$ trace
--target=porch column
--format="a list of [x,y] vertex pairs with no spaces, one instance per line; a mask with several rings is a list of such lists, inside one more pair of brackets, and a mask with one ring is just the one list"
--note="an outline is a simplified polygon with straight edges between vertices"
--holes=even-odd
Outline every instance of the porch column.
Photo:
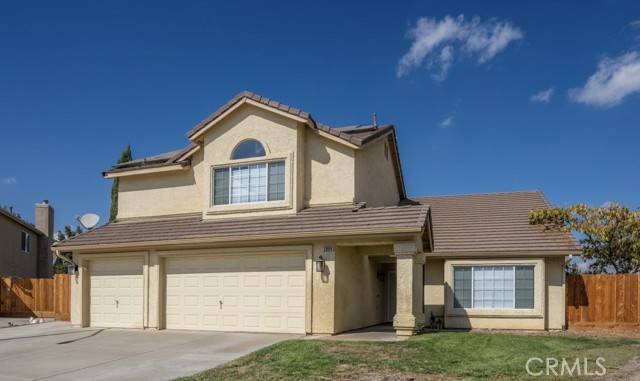
[[396,314],[393,320],[393,324],[398,336],[410,336],[423,327],[425,322],[424,311],[423,284],[423,268],[425,261],[425,257],[414,241],[394,242],[394,253],[397,259],[396,270],[397,275],[396,308]]

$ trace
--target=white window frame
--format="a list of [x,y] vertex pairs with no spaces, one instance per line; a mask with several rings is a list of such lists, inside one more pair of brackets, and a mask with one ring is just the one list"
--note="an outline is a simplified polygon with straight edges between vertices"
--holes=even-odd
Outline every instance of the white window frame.
[[[212,167],[211,174],[211,190],[212,188],[210,203],[210,207],[217,207],[245,205],[262,204],[281,203],[287,199],[287,191],[286,187],[287,179],[286,168],[287,164],[285,159],[273,159],[271,160],[259,161],[255,162],[232,164]],[[254,165],[259,165],[262,164],[266,164],[266,178],[265,197],[264,201],[253,201],[233,203],[232,200],[232,186],[233,182],[231,176],[233,167],[242,167]],[[270,163],[281,163],[284,167],[284,194],[282,200],[268,200],[269,184],[269,167]],[[229,202],[226,204],[215,204],[215,170],[228,169],[228,196]]]
[[[20,248],[21,252],[28,254],[32,252],[31,251],[30,234],[26,231],[21,230],[20,233]],[[26,238],[25,239],[25,248],[22,247],[22,240],[23,234]]]
[[[452,265],[453,277],[452,287],[454,299],[455,297],[455,268],[464,267],[471,267],[471,307],[463,307],[459,309],[472,310],[530,310],[536,308],[536,283],[535,278],[536,266],[532,264],[510,264],[506,265],[502,264],[475,264],[471,265]],[[477,267],[492,267],[495,276],[495,267],[511,267],[513,272],[512,285],[513,283],[512,292],[512,303],[511,307],[475,307],[475,271]],[[532,267],[534,272],[533,287],[533,296],[534,294],[533,303],[534,301],[533,308],[520,308],[516,309],[515,305],[516,301],[515,295],[516,291],[516,267]]]

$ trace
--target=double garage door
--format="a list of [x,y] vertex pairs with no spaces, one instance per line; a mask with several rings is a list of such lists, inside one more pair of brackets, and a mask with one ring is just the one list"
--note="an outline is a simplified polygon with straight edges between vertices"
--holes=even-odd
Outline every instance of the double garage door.
[[[166,291],[165,321],[167,329],[178,329],[231,331],[305,333],[305,283],[304,256],[297,254],[269,255],[220,255],[213,257],[169,258],[165,259]],[[111,261],[104,260],[91,262],[91,325],[96,326],[121,327],[142,327],[143,295],[142,262],[133,260]]]

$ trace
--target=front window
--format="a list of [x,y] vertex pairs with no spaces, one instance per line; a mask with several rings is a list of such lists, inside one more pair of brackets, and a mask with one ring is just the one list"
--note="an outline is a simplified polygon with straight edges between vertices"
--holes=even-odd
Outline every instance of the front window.
[[21,251],[25,253],[30,253],[30,236],[27,232],[21,231],[20,233],[20,237]]
[[454,266],[454,308],[493,309],[534,309],[534,265],[524,266]]
[[280,201],[285,199],[285,161],[274,161],[270,162],[232,166],[214,169],[213,176],[213,205],[221,205],[273,201]]

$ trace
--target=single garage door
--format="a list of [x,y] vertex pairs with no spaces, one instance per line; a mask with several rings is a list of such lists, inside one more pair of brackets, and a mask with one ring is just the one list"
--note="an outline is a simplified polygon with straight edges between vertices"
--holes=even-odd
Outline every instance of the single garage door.
[[119,259],[117,260],[91,260],[89,265],[90,273],[90,325],[96,327],[142,328],[143,324],[143,259]]
[[166,293],[166,329],[182,329],[230,331],[305,333],[305,263],[303,255],[282,254],[284,255],[226,255],[203,258],[186,258],[166,259],[167,286]]

